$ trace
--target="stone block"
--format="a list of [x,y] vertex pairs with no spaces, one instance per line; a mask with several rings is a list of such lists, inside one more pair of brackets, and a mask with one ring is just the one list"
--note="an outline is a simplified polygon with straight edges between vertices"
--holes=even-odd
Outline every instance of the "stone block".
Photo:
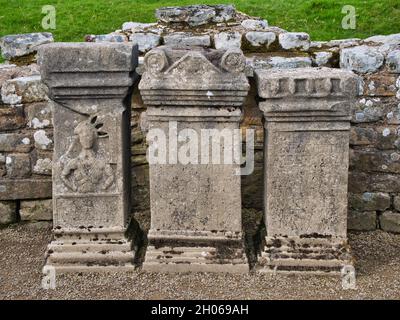
[[42,84],[40,76],[34,75],[35,76],[22,77],[9,80],[5,81],[1,89],[1,97],[4,104],[8,104],[15,105],[23,103],[39,102],[47,100],[46,89],[44,85]]
[[385,212],[379,216],[379,220],[381,229],[388,232],[399,233],[400,233],[400,213],[396,213],[391,211],[387,211]]
[[400,173],[400,165],[399,161],[400,157],[400,152],[374,150],[372,149],[370,150],[354,150],[352,154],[352,159],[351,168],[357,170],[357,171],[370,172],[395,173]]
[[325,51],[314,52],[312,59],[314,64],[319,67],[330,67],[333,56],[333,52]]
[[374,145],[376,142],[378,138],[378,133],[372,128],[368,128],[352,126],[351,128],[350,135],[350,145],[353,146],[367,146]]
[[279,34],[279,43],[282,48],[286,50],[297,49],[298,49],[306,51],[309,49],[310,43],[310,37],[307,33],[301,32],[285,32],[287,33],[283,33]]
[[396,95],[396,88],[395,84],[396,80],[396,75],[392,74],[384,73],[376,73],[374,74],[368,74],[363,77],[363,81],[364,85],[363,91],[364,95],[369,96],[377,96],[388,97]]
[[175,23],[188,25],[194,27],[204,25],[210,23],[218,23],[227,22],[231,20],[235,17],[236,13],[235,7],[232,5],[188,5],[190,6],[174,7],[163,7],[156,9],[156,17],[160,22],[167,23]]
[[29,134],[15,133],[0,133],[0,152],[24,152],[24,153],[28,152],[32,149],[33,145],[33,139]]
[[361,73],[375,72],[383,65],[384,59],[383,54],[379,52],[379,50],[374,47],[364,46],[360,46],[342,49],[340,53],[340,67],[343,69],[350,70]]
[[0,107],[0,131],[8,131],[18,129],[25,127],[26,123],[23,106],[18,105],[20,106],[8,107]]
[[127,31],[135,33],[136,32],[143,32],[147,30],[148,28],[152,28],[156,26],[158,24],[156,23],[149,23],[131,22],[124,22],[122,26],[122,31]]
[[47,199],[45,200],[22,201],[21,201],[19,213],[22,221],[49,221],[53,219],[52,214],[52,199]]
[[52,106],[50,102],[39,102],[41,103],[36,103],[25,105],[25,112],[27,120],[27,124],[29,128],[36,129],[43,129],[52,127]]
[[94,42],[115,42],[119,43],[126,42],[128,41],[128,37],[126,35],[122,34],[106,34],[104,35],[95,35],[93,41]]
[[400,50],[394,50],[389,53],[386,58],[386,65],[388,68],[390,72],[396,73],[400,73]]
[[193,35],[192,33],[182,32],[175,32],[177,33],[172,33],[168,35],[164,36],[164,44],[173,47],[198,46],[207,47],[211,46],[211,40],[209,35]]
[[241,48],[242,36],[239,32],[221,32],[214,35],[214,40],[215,48],[218,49],[239,49]]
[[258,30],[264,30],[268,28],[268,22],[265,20],[250,19],[246,19],[241,22],[241,26],[246,29],[251,30],[257,31]]
[[393,199],[393,206],[395,210],[400,211],[400,195],[395,195]]
[[22,34],[10,35],[5,36],[0,39],[0,46],[3,57],[7,60],[9,60],[30,54],[35,53],[40,45],[53,42],[54,41],[53,37],[51,33],[30,33],[26,34]]
[[129,38],[130,41],[137,44],[138,48],[141,53],[144,53],[160,45],[161,39],[159,35],[151,33],[133,33]]
[[349,207],[354,210],[359,211],[384,211],[390,207],[391,202],[391,198],[389,194],[380,192],[366,192],[362,194],[349,194]]
[[273,32],[252,31],[251,31],[245,34],[246,39],[252,46],[256,47],[260,47],[264,46],[267,48],[273,43],[275,42],[276,38],[276,34]]
[[0,201],[0,225],[6,225],[17,222],[17,218],[16,203],[15,201]]
[[31,174],[31,162],[30,155],[21,153],[22,154],[8,154],[6,157],[6,162],[7,176],[10,178],[25,178],[30,176]]
[[261,69],[285,69],[304,68],[312,66],[312,62],[311,58],[307,57],[283,57],[277,56],[271,57],[253,56],[247,60],[248,65],[254,70]]
[[51,179],[39,179],[0,179],[0,200],[10,200],[31,199],[35,199],[52,198],[52,186]]
[[361,212],[353,211],[349,211],[348,216],[347,224],[348,228],[348,230],[361,231],[372,231],[376,229],[377,227],[377,215],[375,211],[369,211]]

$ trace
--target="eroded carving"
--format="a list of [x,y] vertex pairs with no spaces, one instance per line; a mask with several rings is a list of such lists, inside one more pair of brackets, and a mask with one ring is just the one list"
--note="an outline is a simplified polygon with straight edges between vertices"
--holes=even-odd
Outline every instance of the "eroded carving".
[[[60,162],[65,164],[62,166],[61,179],[66,187],[75,192],[84,193],[104,191],[110,188],[114,181],[114,173],[110,164],[101,156],[96,152],[95,148],[98,139],[109,137],[107,133],[101,130],[103,123],[99,122],[97,116],[93,116],[79,123],[74,130],[74,134],[73,141],[65,154],[61,157]],[[71,153],[78,145],[81,149],[77,157],[69,159]]]

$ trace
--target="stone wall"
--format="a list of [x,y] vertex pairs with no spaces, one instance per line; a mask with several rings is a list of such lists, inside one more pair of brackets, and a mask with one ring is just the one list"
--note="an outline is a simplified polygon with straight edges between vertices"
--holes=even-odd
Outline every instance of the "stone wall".
[[[192,45],[214,48],[242,48],[247,60],[246,73],[250,80],[251,88],[245,103],[241,128],[254,128],[256,132],[255,170],[252,175],[242,177],[242,192],[243,208],[262,209],[263,167],[263,141],[262,116],[256,105],[256,90],[253,77],[254,69],[289,68],[324,66],[351,70],[363,77],[358,105],[352,112],[351,146],[349,184],[349,228],[356,230],[372,230],[378,228],[393,232],[400,232],[400,49],[400,34],[371,37],[367,39],[350,39],[326,41],[311,41],[308,34],[301,32],[288,32],[278,27],[268,25],[267,21],[237,12],[233,6],[192,6],[181,8],[161,8],[156,11],[157,23],[125,22],[121,29],[106,35],[87,35],[84,40],[91,42],[118,42],[133,41],[138,43],[142,62],[144,54],[153,48],[162,45],[183,47]],[[14,222],[19,217],[23,220],[36,220],[49,219],[51,212],[49,199],[51,195],[50,177],[52,142],[51,107],[48,102],[38,74],[38,68],[34,61],[35,46],[53,40],[48,34],[33,34],[15,37],[4,37],[1,43],[3,55],[11,64],[0,65],[0,84],[2,95],[0,110],[0,223]],[[146,210],[149,206],[148,167],[146,159],[146,108],[141,99],[138,89],[135,87],[132,103],[132,166],[134,211]],[[143,73],[140,64],[136,72]]]

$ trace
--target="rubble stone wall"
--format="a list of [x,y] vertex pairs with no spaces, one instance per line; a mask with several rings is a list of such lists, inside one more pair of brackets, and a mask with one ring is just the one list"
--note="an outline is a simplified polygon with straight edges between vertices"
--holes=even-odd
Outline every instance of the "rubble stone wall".
[[[253,75],[255,69],[314,67],[323,66],[350,70],[361,76],[358,104],[352,112],[352,124],[350,141],[349,206],[348,228],[355,230],[373,230],[379,228],[391,232],[400,232],[400,34],[371,37],[367,39],[350,39],[326,41],[312,41],[305,32],[289,32],[278,27],[268,25],[266,20],[249,16],[236,10],[233,6],[222,5],[218,6],[197,6],[160,8],[156,12],[157,23],[125,22],[121,29],[107,35],[87,35],[83,40],[91,42],[137,42],[141,56],[139,63],[143,62],[143,55],[156,46],[167,45],[178,47],[199,46],[210,48],[241,48],[247,59],[246,71],[251,87],[243,109],[242,128],[256,129],[255,170],[251,175],[242,177],[242,207],[261,210],[263,203],[263,137],[262,116],[257,106],[256,90]],[[3,37],[0,43],[3,55],[9,62],[0,66],[0,225],[22,220],[51,220],[51,167],[53,137],[52,132],[51,105],[46,98],[46,89],[41,82],[38,67],[35,62],[35,46],[53,41],[50,34],[31,34]],[[132,187],[134,211],[147,210],[149,205],[148,165],[146,159],[146,109],[136,85],[132,99]],[[140,64],[137,70],[140,76],[143,71]]]

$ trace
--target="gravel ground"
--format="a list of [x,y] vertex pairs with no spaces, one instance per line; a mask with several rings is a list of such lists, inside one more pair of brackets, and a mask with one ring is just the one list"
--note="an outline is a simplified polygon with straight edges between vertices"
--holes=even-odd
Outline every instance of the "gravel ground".
[[340,278],[321,276],[243,275],[213,274],[183,274],[171,275],[136,272],[117,274],[77,274],[61,275],[57,277],[57,288],[53,290],[41,290],[41,269],[43,265],[45,248],[51,237],[50,227],[42,222],[37,224],[13,225],[0,230],[0,299],[400,299],[400,235],[389,234],[380,231],[350,234],[350,243],[357,261],[357,290],[342,290]]

